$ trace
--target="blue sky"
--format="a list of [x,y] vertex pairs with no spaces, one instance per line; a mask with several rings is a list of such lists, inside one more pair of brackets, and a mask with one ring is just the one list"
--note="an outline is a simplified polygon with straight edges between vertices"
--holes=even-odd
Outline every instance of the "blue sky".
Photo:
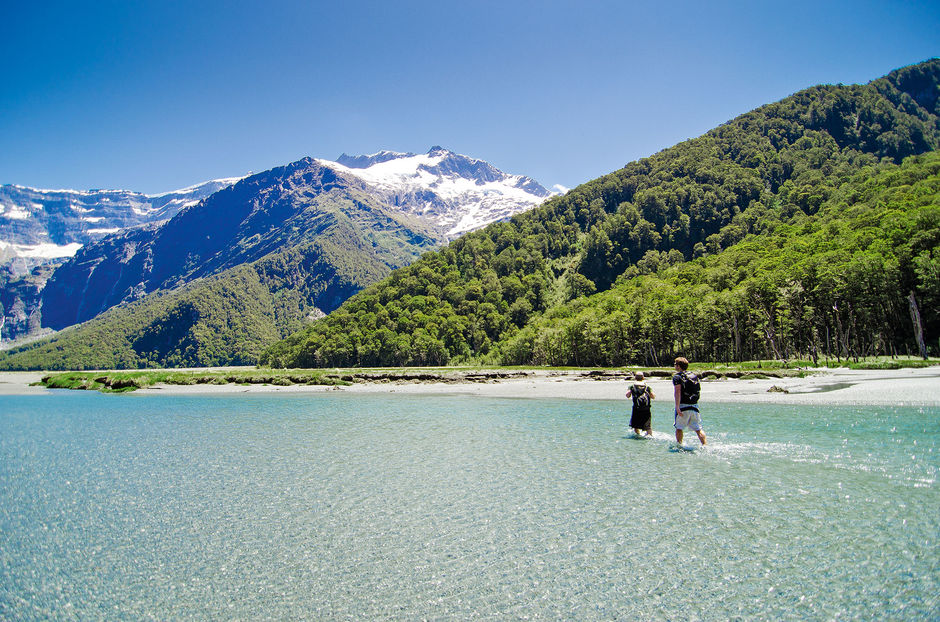
[[802,1],[779,2],[465,1],[222,2],[98,0],[91,2],[4,2],[0,8],[0,182],[47,188],[124,188],[153,193],[184,187],[208,179],[258,172],[308,156],[334,159],[341,153],[372,153],[383,149],[424,152],[435,144],[488,161],[507,172],[530,175],[544,184],[572,187],[706,131],[742,113],[819,83],[865,83],[896,68],[940,55],[940,2]]

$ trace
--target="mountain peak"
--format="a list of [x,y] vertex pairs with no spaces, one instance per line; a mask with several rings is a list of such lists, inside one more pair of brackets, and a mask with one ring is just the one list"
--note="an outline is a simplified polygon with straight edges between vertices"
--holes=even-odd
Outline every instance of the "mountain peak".
[[507,174],[484,161],[456,153],[435,144],[426,154],[404,153],[385,150],[371,155],[351,156],[344,153],[335,162],[321,161],[324,166],[335,167],[339,172],[355,176],[383,197],[386,202],[400,210],[431,221],[448,237],[453,237],[495,221],[507,219],[514,214],[539,204],[553,194],[529,177]]

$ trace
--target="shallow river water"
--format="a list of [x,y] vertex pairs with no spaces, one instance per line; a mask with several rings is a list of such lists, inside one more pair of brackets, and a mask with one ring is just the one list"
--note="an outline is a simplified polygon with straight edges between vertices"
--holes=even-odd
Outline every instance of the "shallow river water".
[[0,619],[337,619],[820,620],[841,619],[940,619],[940,409],[707,404],[702,408],[710,447],[685,452],[673,446],[669,405],[655,404],[653,440],[631,438],[626,401],[495,399],[461,396],[350,395],[144,396],[54,391],[51,395],[3,397],[0,403]]

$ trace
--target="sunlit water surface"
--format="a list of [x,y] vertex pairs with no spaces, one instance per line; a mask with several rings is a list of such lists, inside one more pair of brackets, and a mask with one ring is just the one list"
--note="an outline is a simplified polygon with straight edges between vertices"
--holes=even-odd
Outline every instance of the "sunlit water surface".
[[636,440],[628,434],[626,402],[488,399],[462,396],[345,395],[338,392],[300,396],[144,396],[59,392],[46,396],[4,397],[0,403],[0,618],[7,619],[641,619],[940,619],[940,494],[938,490],[940,408],[707,405],[702,409],[711,446],[690,453],[673,447],[668,404],[654,408],[655,440]]

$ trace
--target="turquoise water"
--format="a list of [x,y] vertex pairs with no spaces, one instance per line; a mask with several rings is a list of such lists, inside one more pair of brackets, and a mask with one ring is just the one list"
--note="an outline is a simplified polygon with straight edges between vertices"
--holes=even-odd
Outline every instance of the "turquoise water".
[[940,408],[798,407],[738,404],[706,405],[702,411],[711,446],[690,453],[672,448],[669,406],[654,408],[655,440],[631,439],[625,402],[514,400],[458,396],[355,395],[146,396],[61,392],[45,396],[4,397],[0,403],[0,619],[490,619],[791,620],[872,619],[917,620],[940,618],[940,487]]

